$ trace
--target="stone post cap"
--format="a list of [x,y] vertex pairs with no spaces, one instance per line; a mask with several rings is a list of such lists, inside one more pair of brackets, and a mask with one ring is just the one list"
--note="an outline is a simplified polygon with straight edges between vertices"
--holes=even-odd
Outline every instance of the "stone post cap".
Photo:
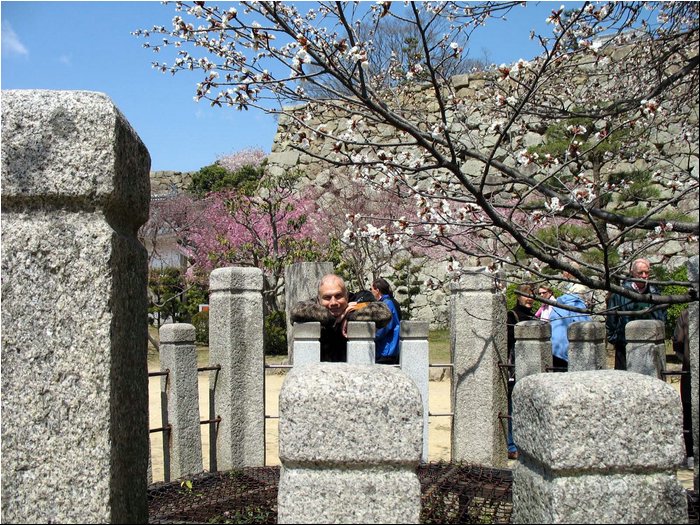
[[529,320],[527,321],[522,321],[517,323],[514,328],[514,335],[517,340],[549,340],[551,337],[551,327],[548,322],[537,320]]
[[487,267],[473,267],[469,268],[465,268],[463,273],[460,277],[459,281],[450,283],[450,289],[452,293],[463,291],[475,291],[492,292],[496,290],[499,275],[495,273],[490,272]]
[[568,328],[567,334],[569,341],[600,342],[605,338],[606,334],[605,324],[601,322],[591,321],[573,322]]
[[280,391],[279,452],[280,458],[287,466],[331,465],[360,466],[393,464],[398,465],[417,464],[421,459],[423,426],[421,395],[416,385],[405,373],[394,367],[370,365],[352,365],[344,363],[320,363],[292,369],[288,374]]
[[22,90],[2,90],[2,134],[0,184],[2,188],[3,206],[18,201],[70,203],[73,207],[87,206],[105,209],[109,217],[116,217],[129,228],[137,228],[148,219],[150,192],[150,181],[149,177],[150,157],[146,147],[121,112],[104,93],[79,91]]
[[427,339],[429,334],[429,322],[425,321],[401,321],[400,326],[400,340],[411,339]]
[[262,290],[263,284],[263,278],[262,269],[251,267],[226,267],[213,270],[210,275],[210,292],[227,291],[233,292],[254,291],[258,291]]
[[664,323],[659,320],[631,320],[625,327],[625,337],[628,342],[635,341],[649,342],[663,340],[665,337],[665,330]]
[[321,326],[320,322],[305,322],[301,323],[295,323],[293,326],[293,340],[319,340],[321,332]]
[[376,326],[374,322],[360,321],[349,321],[347,325],[347,337],[349,340],[358,339],[374,339],[376,331]]
[[196,331],[194,326],[190,324],[180,323],[171,323],[162,325],[159,330],[160,343],[194,343],[196,336]]
[[615,370],[604,370],[532,375],[517,381],[513,393],[513,418],[519,422],[514,429],[514,437],[521,452],[555,471],[563,471],[571,469],[599,471],[632,471],[651,468],[666,469],[680,465],[683,460],[684,448],[682,437],[682,412],[679,394],[672,386],[655,378],[631,372]]

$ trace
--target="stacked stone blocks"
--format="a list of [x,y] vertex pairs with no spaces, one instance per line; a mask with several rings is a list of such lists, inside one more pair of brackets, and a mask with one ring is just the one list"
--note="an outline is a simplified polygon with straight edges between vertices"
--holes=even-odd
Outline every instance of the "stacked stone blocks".
[[136,234],[148,217],[150,157],[144,145],[119,110],[105,94],[89,92],[18,90],[2,92],[2,470],[2,522],[144,523],[147,519],[146,494],[148,455],[147,302],[147,255]]
[[513,523],[687,523],[686,493],[674,474],[684,459],[682,436],[682,415],[679,395],[670,385],[653,378],[630,372],[608,370],[534,375],[517,382],[513,394],[513,413],[518,422],[514,429],[514,437],[520,451],[520,459],[514,470],[513,499]]
[[322,363],[292,369],[285,380],[280,395],[280,458],[282,465],[278,498],[278,523],[418,523],[420,512],[420,486],[415,470],[420,460],[422,448],[422,401],[416,386],[404,373],[394,367],[337,363]]

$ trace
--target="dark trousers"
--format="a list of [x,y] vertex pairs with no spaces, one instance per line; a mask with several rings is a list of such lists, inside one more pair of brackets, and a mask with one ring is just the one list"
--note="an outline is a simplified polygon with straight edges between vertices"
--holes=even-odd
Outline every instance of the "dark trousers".
[[553,368],[556,368],[555,372],[564,372],[568,371],[568,361],[553,355]]
[[614,368],[617,370],[627,370],[626,357],[626,343],[614,343],[615,353],[615,364]]
[[[686,452],[686,456],[689,457],[694,455],[693,446],[694,445],[692,429],[691,384],[691,378],[689,374],[685,374],[681,376],[681,385],[680,385],[683,415],[683,421],[684,439]],[[686,367],[684,366],[682,371],[686,371]]]
[[514,379],[508,381],[507,398],[507,402],[508,414],[509,418],[507,420],[507,433],[506,440],[508,452],[516,452],[517,448],[515,444],[513,439],[512,424],[512,393],[515,383]]

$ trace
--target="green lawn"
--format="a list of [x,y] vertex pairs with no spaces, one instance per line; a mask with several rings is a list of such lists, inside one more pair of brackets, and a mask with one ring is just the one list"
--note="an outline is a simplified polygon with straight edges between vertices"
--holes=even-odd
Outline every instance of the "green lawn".
[[432,363],[446,364],[451,362],[450,347],[450,333],[448,329],[442,329],[440,330],[431,330],[428,337],[429,343],[429,351],[430,355],[429,362]]
[[[443,364],[451,362],[450,351],[450,334],[448,329],[442,329],[429,331],[430,363],[438,363]],[[198,345],[197,349],[199,366],[205,366],[207,361],[208,347],[204,346]],[[285,355],[277,356],[266,356],[266,364],[282,364],[287,356]],[[154,326],[149,326],[149,333],[158,341],[158,331]],[[149,350],[149,358],[157,357],[157,353],[149,342],[148,348]]]

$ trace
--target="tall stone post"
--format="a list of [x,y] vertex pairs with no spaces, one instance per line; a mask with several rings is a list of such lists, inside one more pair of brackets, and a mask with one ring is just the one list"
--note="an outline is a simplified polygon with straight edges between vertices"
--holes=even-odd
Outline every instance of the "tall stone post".
[[[700,340],[699,334],[700,322],[698,312],[698,302],[694,302],[689,305],[688,319],[689,323],[689,339],[690,357],[692,421],[694,466],[694,488],[697,493],[698,489],[698,476],[700,467],[699,463],[700,431],[700,401],[699,396],[700,388],[699,375],[700,371],[699,366],[700,356],[699,358]],[[700,292],[699,281],[699,258],[697,255],[687,260],[688,276],[689,281],[693,282],[696,293]]]
[[[291,334],[293,330],[290,315],[291,308],[299,301],[304,301],[316,298],[318,294],[318,283],[323,276],[334,272],[333,262],[301,262],[285,266],[284,282],[285,284],[285,305],[287,329],[287,333]],[[288,353],[291,363],[294,349],[292,339],[288,337]]]
[[416,472],[422,448],[422,403],[416,385],[396,367],[356,365],[341,363],[321,363],[292,369],[283,384],[280,394],[279,448],[282,466],[278,494],[278,523],[418,523],[420,514],[420,485]]
[[514,327],[515,345],[515,376],[517,380],[531,375],[545,372],[547,367],[552,367],[551,325],[547,322],[536,320],[518,322]]
[[244,467],[264,466],[264,353],[263,340],[262,273],[260,269],[247,267],[229,267],[214,270],[210,275],[210,365],[221,365],[221,371],[210,376],[210,390],[214,389],[215,409],[216,415],[221,417],[217,432],[216,453],[218,471]]
[[320,362],[320,339],[321,327],[319,322],[308,322],[306,323],[295,323],[293,326],[293,365],[298,366],[308,364],[315,364]]
[[462,461],[496,467],[506,467],[507,458],[505,426],[499,419],[498,414],[507,414],[507,374],[498,365],[507,363],[506,330],[506,305],[504,295],[496,289],[494,277],[482,270],[473,269],[472,273],[465,275],[461,282],[453,284],[450,306],[450,315],[453,361],[452,403],[453,409],[452,456],[454,461]]
[[[161,392],[166,392],[169,422],[171,426],[170,436],[170,468],[171,480],[199,473],[203,471],[199,403],[197,360],[195,341],[195,328],[190,324],[165,324],[160,329],[160,360],[161,370],[169,370],[169,375],[161,377]],[[167,439],[169,435],[165,434],[163,438]]]
[[666,367],[665,330],[663,322],[655,320],[632,320],[625,326],[625,337],[627,341],[627,370],[651,376],[663,380],[662,372]]
[[355,321],[349,321],[347,327],[347,335],[348,339],[347,346],[347,363],[352,364],[363,364],[367,365],[375,363],[375,346],[374,339],[376,331],[376,327],[374,322]]
[[569,361],[568,372],[602,370],[607,368],[606,336],[605,323],[590,321],[572,323],[569,327],[567,332],[569,343],[569,347],[568,351]]
[[421,459],[427,464],[429,445],[428,439],[429,419],[429,344],[428,340],[429,330],[429,323],[424,321],[402,321],[400,325],[400,340],[399,344],[400,356],[400,369],[414,381],[421,394],[423,409],[423,443]]
[[686,493],[675,474],[684,459],[681,404],[677,391],[663,381],[628,371],[602,370],[596,371],[533,375],[517,381],[513,393],[513,412],[518,422],[513,434],[520,451],[519,463],[514,467],[512,523],[688,523]]
[[150,155],[134,130],[105,94],[89,92],[20,90],[2,92],[2,407],[2,521],[32,523],[143,523],[147,522],[148,404],[147,347],[147,257],[136,231],[148,219]]

